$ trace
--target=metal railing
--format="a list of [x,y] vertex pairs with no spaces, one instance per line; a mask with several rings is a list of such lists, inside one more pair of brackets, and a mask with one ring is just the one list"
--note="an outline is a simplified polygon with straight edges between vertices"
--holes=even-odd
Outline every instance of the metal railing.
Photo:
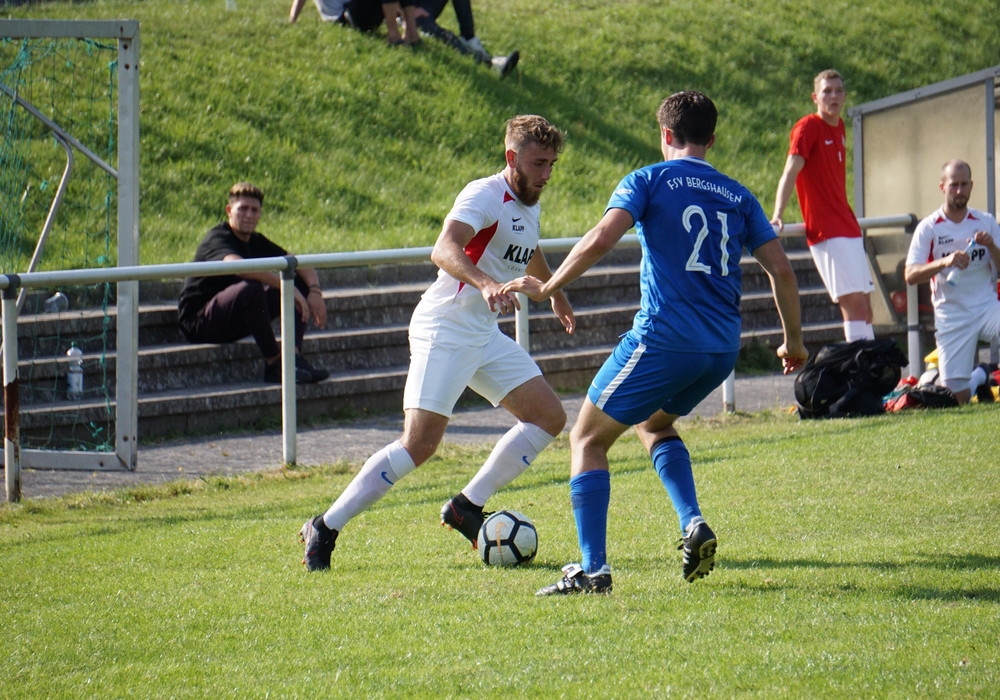
[[[3,373],[6,426],[4,458],[8,494],[20,492],[20,453],[17,408],[17,369],[18,365],[16,296],[23,289],[183,278],[189,276],[212,276],[264,271],[281,273],[281,337],[294,338],[294,278],[297,267],[318,269],[367,266],[379,264],[421,262],[429,260],[432,247],[417,248],[302,255],[248,260],[166,264],[80,270],[69,270],[0,275],[0,289],[2,293]],[[294,345],[282,342],[282,454],[285,463],[295,464],[297,449],[296,422],[296,385],[294,379]],[[876,217],[858,220],[863,229],[911,227],[915,218],[911,214],[891,217]],[[911,356],[919,357],[919,330],[915,287],[908,292],[912,298],[909,305],[911,342],[910,347]],[[517,342],[530,351],[528,303],[522,303],[515,322]],[[575,238],[542,239],[541,244],[546,252],[566,252],[581,239]],[[723,411],[735,411],[735,374],[731,374],[723,386]],[[640,244],[635,234],[626,234],[617,245],[633,247]],[[804,229],[800,223],[785,226],[784,235],[799,235]],[[80,453],[64,453],[71,462]],[[138,347],[125,349],[135,355]]]

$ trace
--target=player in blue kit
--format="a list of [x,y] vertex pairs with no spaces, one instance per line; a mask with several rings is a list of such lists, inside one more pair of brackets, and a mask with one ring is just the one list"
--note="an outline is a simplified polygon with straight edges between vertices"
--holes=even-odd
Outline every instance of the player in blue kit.
[[709,97],[690,90],[669,96],[657,110],[664,161],[627,174],[613,193],[602,220],[579,241],[547,282],[526,275],[506,284],[503,290],[522,292],[537,302],[549,298],[589,269],[634,225],[642,247],[641,306],[632,326],[595,377],[571,434],[571,498],[583,563],[566,565],[561,580],[538,591],[538,595],[611,592],[612,580],[607,558],[607,512],[610,499],[609,448],[629,426],[634,426],[653,463],[678,515],[682,536],[684,578],[689,582],[708,574],[713,567],[718,540],[701,515],[689,454],[673,423],[688,413],[725,379],[734,368],[740,345],[741,254],[746,247],[769,274],[785,340],[777,352],[786,374],[798,369],[808,356],[801,338],[799,295],[794,273],[781,245],[758,201],[744,186],[714,169],[703,159],[714,142],[717,111]]

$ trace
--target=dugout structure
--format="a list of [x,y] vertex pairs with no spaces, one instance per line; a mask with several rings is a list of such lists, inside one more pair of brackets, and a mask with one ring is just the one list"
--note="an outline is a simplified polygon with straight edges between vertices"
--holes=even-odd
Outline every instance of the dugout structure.
[[[969,205],[996,215],[997,152],[998,146],[996,127],[1000,65],[987,69],[855,106],[847,111],[852,120],[854,161],[853,165],[855,210],[858,217],[877,217],[902,212],[914,212],[919,220],[936,210],[944,200],[939,188],[941,165],[956,157],[971,164],[974,185]],[[900,301],[908,292],[903,275],[910,236],[894,234],[868,237],[869,256],[875,261],[885,305],[875,305],[876,314],[891,314],[896,324],[905,319],[912,337],[933,322],[926,285],[902,308]],[[915,346],[910,339],[911,374],[920,375],[923,353],[919,343]],[[923,309],[918,315],[914,310],[918,295]]]
[[[104,250],[93,258],[83,258],[72,266],[80,272],[80,284],[86,283],[87,267],[138,266],[139,170],[139,24],[132,20],[94,21],[28,20],[0,19],[0,37],[9,65],[0,65],[0,106],[3,112],[4,150],[1,159],[0,177],[14,181],[24,192],[5,192],[4,225],[15,244],[20,240],[41,241],[27,270],[17,252],[6,258],[2,272],[4,340],[17,337],[18,306],[13,299],[34,288],[47,291],[43,272],[33,273],[51,223],[73,218],[61,211],[77,192],[92,188],[94,179],[109,178],[102,195],[106,208],[97,218],[106,217],[108,234],[103,238]],[[18,430],[19,377],[16,342],[4,342],[5,465],[89,470],[135,469],[137,454],[137,412],[138,281],[119,281],[106,296],[105,325],[112,329],[117,356],[108,375],[103,402],[110,417],[108,434],[99,444],[65,449],[20,449]],[[97,71],[106,73],[103,85],[97,80],[88,98],[81,99],[64,79],[77,80],[78,67],[65,57],[96,54]],[[18,215],[17,206],[48,187],[52,204],[41,233],[30,214]],[[46,144],[52,140],[65,150],[66,166],[61,179],[32,164],[47,157]],[[103,105],[88,121],[102,123],[105,135],[94,137],[85,121],[78,121],[70,112],[85,103]],[[56,57],[44,74],[29,78],[31,66],[48,53]],[[8,466],[6,475],[8,500],[19,500],[19,484]],[[31,104],[35,86],[54,97],[44,105]],[[82,237],[84,250],[93,244],[69,222],[64,224],[71,233]],[[22,170],[30,173],[23,181],[16,180]],[[68,267],[64,261],[55,261],[54,267]]]

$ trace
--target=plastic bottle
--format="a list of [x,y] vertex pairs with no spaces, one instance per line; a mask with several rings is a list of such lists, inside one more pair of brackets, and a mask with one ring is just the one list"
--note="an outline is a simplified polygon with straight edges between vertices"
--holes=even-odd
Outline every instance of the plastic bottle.
[[60,292],[57,292],[44,302],[44,311],[48,313],[54,313],[67,310],[69,306],[68,299],[64,293]]
[[68,388],[67,395],[69,399],[77,399],[81,398],[84,390],[83,383],[84,378],[82,364],[82,360],[83,352],[73,343],[67,353],[69,360],[69,365],[67,377],[67,384]]
[[236,4],[236,0],[226,0],[226,10],[229,11],[234,11],[237,9]]
[[[962,271],[962,270],[957,267],[953,267],[946,276],[945,280],[948,285],[955,286],[958,278]],[[976,246],[974,239],[969,241],[969,243],[964,252],[968,255],[970,255]]]

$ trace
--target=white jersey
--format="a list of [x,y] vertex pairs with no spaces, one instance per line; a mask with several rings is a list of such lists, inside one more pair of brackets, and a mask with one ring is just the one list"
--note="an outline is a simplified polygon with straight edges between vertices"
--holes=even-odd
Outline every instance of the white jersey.
[[[997,271],[986,248],[977,244],[970,253],[970,265],[956,275],[953,285],[946,282],[946,277],[954,268],[948,267],[930,280],[937,327],[966,323],[984,314],[986,310],[997,304]],[[1000,228],[991,214],[970,208],[963,222],[956,223],[945,217],[944,210],[940,208],[919,223],[912,238],[906,261],[907,265],[924,264],[938,260],[958,250],[965,250],[976,232],[982,230],[991,234],[995,240],[1000,241]]]
[[[523,275],[539,241],[539,205],[526,206],[515,197],[502,173],[470,182],[460,193],[446,218],[470,225],[477,232],[465,248],[465,253],[478,268],[501,284]],[[484,345],[494,333],[499,332],[496,320],[499,312],[490,310],[479,289],[456,279],[443,270],[439,270],[437,278],[422,296],[414,312],[410,326],[411,336],[466,345]]]

